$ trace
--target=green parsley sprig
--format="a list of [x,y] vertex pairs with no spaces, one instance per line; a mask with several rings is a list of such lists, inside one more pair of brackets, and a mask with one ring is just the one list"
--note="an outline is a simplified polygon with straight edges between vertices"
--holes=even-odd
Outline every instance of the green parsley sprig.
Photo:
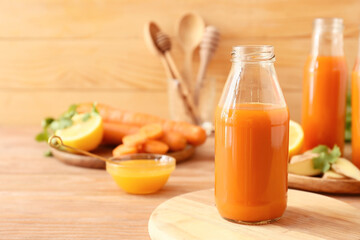
[[[72,118],[79,113],[77,113],[77,106],[78,105],[74,104],[69,107],[67,111],[62,114],[58,119],[55,119],[51,117],[48,117],[43,120],[42,121],[41,126],[42,124],[42,132],[36,135],[35,140],[39,142],[43,142],[43,141],[47,142],[49,138],[50,137],[58,130],[67,128],[73,125],[73,121]],[[93,115],[99,115],[99,113],[96,107],[97,103],[93,103],[92,111],[87,113],[83,114],[82,121],[86,121],[90,119],[92,114]]]
[[341,156],[341,152],[339,147],[336,144],[331,151],[326,145],[320,145],[310,150],[314,153],[318,153],[320,155],[319,156],[312,159],[313,161],[313,165],[315,169],[320,169],[324,173],[328,171],[331,167],[331,164],[336,162],[339,157]]
[[48,117],[43,120],[41,124],[43,129],[40,133],[36,135],[35,140],[39,142],[48,141],[48,138],[54,134],[56,130],[63,129],[69,127],[73,124],[72,119],[72,117],[76,115],[77,113],[76,109],[77,105],[76,106],[75,104],[70,106],[68,110],[64,113],[57,119],[51,118],[53,117]]

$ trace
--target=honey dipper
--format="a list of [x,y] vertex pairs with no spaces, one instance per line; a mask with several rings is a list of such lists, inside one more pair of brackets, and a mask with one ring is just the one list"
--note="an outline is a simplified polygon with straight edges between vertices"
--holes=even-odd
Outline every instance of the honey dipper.
[[191,116],[191,117],[196,124],[200,124],[199,112],[191,97],[189,90],[178,70],[169,51],[171,50],[171,43],[170,39],[167,35],[160,31],[159,30],[156,34],[155,43],[159,50],[164,54],[166,59],[170,66],[171,70],[174,74],[175,78],[179,82],[178,87],[179,92]]
[[220,38],[220,34],[217,28],[213,26],[206,26],[202,41],[200,44],[200,49],[199,53],[200,55],[200,64],[198,73],[195,86],[194,95],[194,100],[195,104],[199,104],[199,101],[200,93],[206,73],[207,68],[209,63],[215,52],[218,46]]
[[170,66],[166,60],[164,55],[162,51],[160,51],[155,42],[156,40],[156,35],[160,30],[157,24],[153,22],[149,21],[151,22],[146,23],[144,29],[144,34],[145,42],[148,48],[151,52],[159,57],[163,65],[165,70],[166,76],[169,79],[174,79],[176,78],[171,70]]

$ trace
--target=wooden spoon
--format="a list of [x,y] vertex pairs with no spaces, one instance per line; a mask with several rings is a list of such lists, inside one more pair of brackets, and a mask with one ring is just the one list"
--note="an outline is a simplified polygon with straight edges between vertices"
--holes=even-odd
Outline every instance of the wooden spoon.
[[198,109],[196,105],[195,105],[191,96],[188,88],[177,68],[169,51],[171,50],[171,43],[170,39],[167,35],[160,31],[156,33],[156,44],[158,48],[162,51],[172,70],[176,78],[175,79],[179,81],[178,88],[179,92],[184,102],[191,117],[195,124],[200,124],[200,117]]
[[208,65],[216,50],[218,46],[220,38],[220,34],[217,28],[213,26],[207,26],[205,29],[204,35],[202,41],[200,45],[200,64],[198,73],[195,86],[194,95],[194,99],[195,105],[199,103],[200,92],[202,87]]
[[153,54],[159,56],[162,63],[166,73],[167,78],[172,79],[176,79],[176,78],[169,65],[165,58],[164,54],[159,48],[156,44],[156,34],[161,31],[160,30],[156,23],[152,22],[149,22],[145,24],[144,31],[144,36],[146,44],[148,48]]
[[185,55],[184,62],[183,74],[185,78],[188,87],[191,92],[193,87],[192,78],[192,62],[193,54],[194,50],[198,47],[202,39],[205,27],[205,23],[203,19],[198,15],[194,13],[185,13],[180,19],[178,23],[176,32],[181,46],[182,46]]

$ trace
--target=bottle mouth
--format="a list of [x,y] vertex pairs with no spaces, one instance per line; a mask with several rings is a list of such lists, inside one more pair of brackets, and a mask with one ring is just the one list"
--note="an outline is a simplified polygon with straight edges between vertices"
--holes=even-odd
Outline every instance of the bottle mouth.
[[237,46],[233,47],[231,55],[232,55],[232,62],[274,62],[275,60],[274,47],[270,45],[243,45],[241,46]]
[[341,18],[316,18],[313,23],[314,29],[329,30],[338,30],[342,31],[343,29],[343,19]]

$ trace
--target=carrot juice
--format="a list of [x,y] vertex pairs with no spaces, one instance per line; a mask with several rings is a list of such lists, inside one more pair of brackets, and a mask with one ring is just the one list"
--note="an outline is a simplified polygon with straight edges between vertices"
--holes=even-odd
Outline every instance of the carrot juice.
[[345,129],[346,88],[347,82],[345,56],[318,56],[316,57],[310,56],[307,61],[305,67],[303,83],[302,119],[302,125],[304,132],[304,151],[311,149],[320,144],[324,144],[331,148],[336,144],[343,150]]
[[352,73],[352,87],[351,85],[352,93],[351,97],[352,107],[352,161],[359,169],[360,167],[360,108],[360,73],[360,59],[359,59],[356,64],[353,72]]
[[251,223],[277,219],[283,215],[287,204],[287,166],[288,160],[289,114],[286,105],[279,105],[256,103],[239,103],[233,109],[218,107],[215,116],[215,193],[216,205],[221,216],[227,219],[239,222]]

